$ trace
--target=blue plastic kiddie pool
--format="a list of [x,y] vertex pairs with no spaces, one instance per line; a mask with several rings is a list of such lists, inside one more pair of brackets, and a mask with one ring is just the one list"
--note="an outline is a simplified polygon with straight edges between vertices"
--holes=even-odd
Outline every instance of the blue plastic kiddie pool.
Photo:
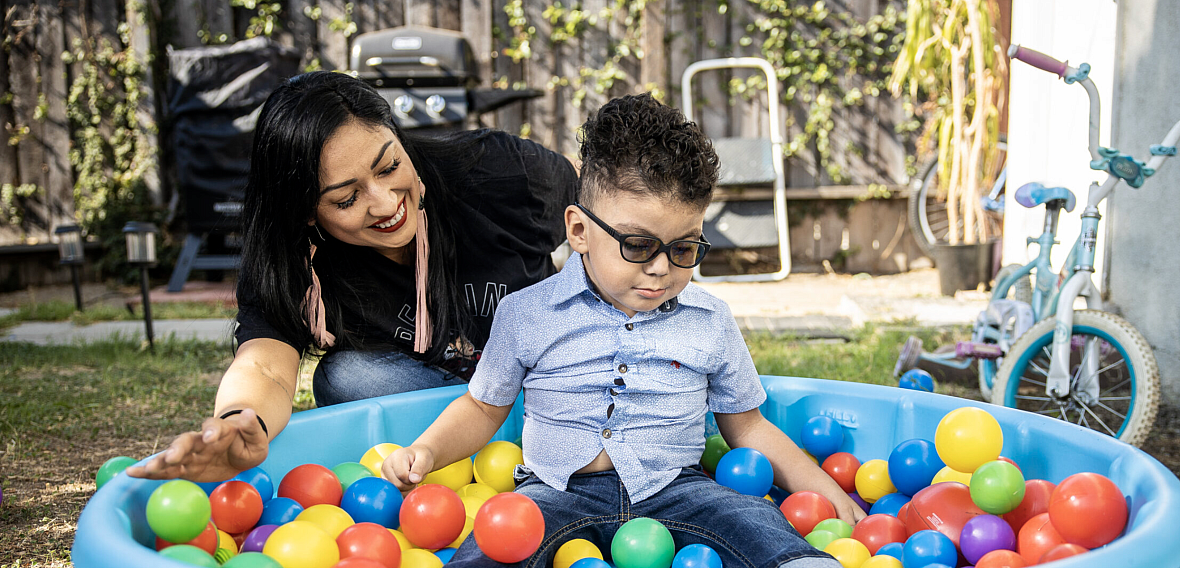
[[[767,376],[761,378],[769,396],[760,411],[798,443],[803,423],[814,415],[829,415],[845,427],[845,440],[840,450],[854,454],[862,461],[887,458],[896,444],[915,437],[933,440],[938,423],[947,412],[968,405],[984,408],[1000,422],[1004,436],[1003,454],[1019,464],[1026,479],[1045,479],[1057,484],[1071,474],[1088,471],[1105,475],[1117,484],[1129,503],[1129,521],[1124,535],[1104,547],[1050,564],[1055,567],[1134,567],[1155,568],[1180,567],[1180,481],[1160,463],[1138,449],[1072,424],[1011,409],[935,394],[882,386],[813,379]],[[451,401],[466,391],[463,385],[384,397],[296,413],[283,433],[271,445],[268,459],[261,465],[276,483],[295,466],[315,462],[330,468],[342,462],[357,461],[364,452],[382,441],[405,445],[413,441]],[[71,558],[77,568],[156,567],[182,568],[188,565],[160,556],[153,550],[154,536],[146,521],[145,506],[152,491],[163,482],[135,479],[120,473],[92,497],[80,516]],[[515,440],[521,433],[523,422],[520,401],[494,440]]]

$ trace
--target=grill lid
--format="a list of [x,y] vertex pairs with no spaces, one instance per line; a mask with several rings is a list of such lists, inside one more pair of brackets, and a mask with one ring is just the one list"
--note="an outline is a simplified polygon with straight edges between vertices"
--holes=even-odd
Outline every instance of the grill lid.
[[470,44],[459,32],[419,26],[403,26],[358,35],[354,41],[350,57],[350,67],[359,78],[376,87],[454,87],[473,88],[479,82],[477,65]]

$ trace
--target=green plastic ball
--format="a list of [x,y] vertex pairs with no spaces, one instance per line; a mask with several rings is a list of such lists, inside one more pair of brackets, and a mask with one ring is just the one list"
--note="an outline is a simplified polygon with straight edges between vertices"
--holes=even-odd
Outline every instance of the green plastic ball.
[[157,536],[166,541],[176,543],[185,543],[197,537],[205,528],[211,517],[211,507],[209,499],[204,490],[193,482],[182,480],[174,480],[163,484],[156,488],[151,495],[146,506],[146,515],[148,523]]
[[817,523],[812,530],[822,530],[830,532],[834,534],[839,538],[851,538],[853,528],[847,523],[837,518],[830,518]]
[[806,536],[805,540],[814,547],[819,550],[823,550],[832,542],[839,539],[839,538],[836,534],[826,530],[814,530]]
[[223,564],[222,568],[283,568],[280,563],[267,555],[257,552],[244,552],[232,557]]
[[611,554],[617,568],[669,568],[674,558],[675,548],[673,537],[665,526],[656,520],[641,517],[632,520],[622,525],[616,533],[611,544]]
[[160,551],[159,554],[177,561],[196,566],[208,568],[219,568],[219,564],[214,558],[205,551],[191,545],[174,545]]
[[138,461],[133,458],[124,456],[119,456],[108,459],[99,469],[96,474],[96,490],[102,488],[108,481],[127,468],[133,465]]
[[219,565],[223,564],[227,561],[235,554],[228,549],[224,548],[217,548],[215,553],[213,557],[217,561]]
[[343,491],[345,491],[356,481],[362,478],[369,477],[374,477],[373,472],[363,465],[356,462],[345,462],[339,464],[332,468],[333,473],[335,473],[340,482]]
[[1025,480],[1019,469],[1012,464],[1004,461],[997,460],[981,464],[970,477],[970,494],[973,502],[985,512],[997,515],[1008,513],[1021,504],[1025,494]]
[[715,472],[719,460],[731,449],[720,434],[716,434],[706,438],[705,449],[700,461],[705,470],[711,474]]

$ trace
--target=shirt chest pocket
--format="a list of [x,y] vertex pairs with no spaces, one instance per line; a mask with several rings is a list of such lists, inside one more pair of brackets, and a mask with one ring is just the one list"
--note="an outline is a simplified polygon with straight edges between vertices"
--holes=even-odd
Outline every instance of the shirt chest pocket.
[[714,359],[710,354],[691,348],[680,347],[676,349],[665,351],[663,355],[657,352],[652,354],[642,375],[653,382],[652,386],[657,390],[677,393],[698,391],[706,389],[708,385],[708,375],[714,371],[716,366]]

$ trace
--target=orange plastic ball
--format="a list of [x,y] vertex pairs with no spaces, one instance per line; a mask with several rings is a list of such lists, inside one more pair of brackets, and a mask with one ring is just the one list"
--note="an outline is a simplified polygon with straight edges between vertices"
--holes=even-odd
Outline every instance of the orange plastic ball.
[[353,525],[345,529],[336,539],[342,560],[355,558],[359,559],[364,558],[378,562],[385,568],[399,568],[401,562],[402,550],[397,538],[386,528],[376,523],[362,522]]
[[843,491],[847,493],[852,493],[856,491],[856,487],[855,480],[857,471],[860,467],[861,463],[856,457],[849,453],[845,452],[837,452],[825,459],[822,465],[822,469],[838,483]]
[[893,542],[904,543],[909,535],[903,522],[894,516],[886,514],[874,514],[866,517],[861,520],[853,527],[852,538],[864,544],[870,553],[875,555],[881,547]]
[[157,551],[179,544],[186,544],[194,546],[209,553],[211,555],[215,554],[218,544],[218,529],[213,521],[209,521],[204,530],[195,538],[185,543],[172,543],[164,540],[157,536],[155,545]]
[[426,484],[419,486],[406,495],[400,513],[400,530],[411,543],[419,548],[435,550],[446,547],[458,537],[463,529],[466,516],[462,500],[455,492],[446,486],[435,484]]
[[974,568],[1024,568],[1029,565],[1020,554],[1014,551],[1004,549],[1000,549],[989,552],[980,558]]
[[810,534],[816,524],[826,519],[837,518],[835,508],[827,498],[817,493],[809,491],[801,491],[792,494],[785,499],[780,506],[780,510],[795,529],[802,535]]
[[1028,520],[1018,534],[1017,550],[1028,565],[1035,565],[1046,552],[1058,545],[1066,542],[1051,523],[1049,517],[1049,513],[1043,513]]
[[522,561],[532,555],[538,548],[545,533],[545,520],[539,508],[533,500],[522,494],[509,492],[499,494],[487,500],[480,508],[475,518],[473,532],[477,544],[483,553],[494,560],[508,564]]
[[1089,550],[1082,546],[1070,543],[1064,543],[1056,546],[1050,549],[1041,556],[1039,563],[1043,564],[1053,561],[1081,554],[1088,552]]
[[231,534],[246,532],[255,526],[262,515],[264,503],[260,494],[254,486],[244,481],[236,480],[231,480],[223,483],[213,490],[210,497],[212,520],[223,530]]
[[1097,473],[1085,472],[1072,475],[1063,480],[1052,493],[1048,507],[1048,513],[1054,526],[1065,541],[1091,549],[1105,545],[1121,535],[1127,525],[1128,513],[1126,499],[1115,483],[1108,478]]
[[277,493],[278,497],[285,497],[293,499],[305,509],[318,504],[340,505],[343,492],[339,479],[329,468],[316,464],[305,464],[296,467],[286,474],[281,481]]

